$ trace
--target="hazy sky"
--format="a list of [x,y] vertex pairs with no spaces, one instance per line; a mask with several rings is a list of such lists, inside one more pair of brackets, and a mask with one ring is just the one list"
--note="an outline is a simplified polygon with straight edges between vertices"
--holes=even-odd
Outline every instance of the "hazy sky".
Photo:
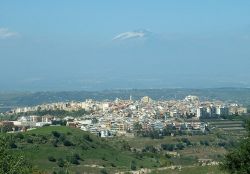
[[250,0],[211,0],[207,1],[195,0],[156,0],[128,0],[124,1],[112,0],[101,1],[97,0],[76,0],[72,1],[68,0],[10,0],[0,0],[0,90],[79,90],[84,89],[91,90],[121,88],[159,88],[182,87],[196,88],[213,87],[250,87]]

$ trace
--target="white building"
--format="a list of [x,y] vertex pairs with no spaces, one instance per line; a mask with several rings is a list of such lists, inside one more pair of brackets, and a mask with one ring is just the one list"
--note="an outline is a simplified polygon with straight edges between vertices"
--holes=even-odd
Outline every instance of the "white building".
[[223,106],[218,106],[216,109],[216,114],[222,116],[228,115],[229,113],[229,109],[227,107]]
[[207,116],[207,112],[206,108],[202,107],[198,107],[200,108],[197,108],[196,116],[199,118],[202,117],[206,117]]

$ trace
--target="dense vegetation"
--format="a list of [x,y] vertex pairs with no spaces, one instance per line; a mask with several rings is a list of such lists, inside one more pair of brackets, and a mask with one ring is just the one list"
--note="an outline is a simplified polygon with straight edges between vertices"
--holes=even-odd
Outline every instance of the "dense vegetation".
[[13,141],[13,140],[8,137],[1,135],[0,138],[0,174],[29,174],[33,172],[31,171],[34,171],[31,164],[29,164],[23,155],[24,154],[18,153],[13,153],[15,152],[11,151],[11,148],[16,148],[16,146]]
[[225,159],[221,166],[221,168],[227,171],[232,174],[249,174],[250,172],[250,122],[248,122],[248,136],[244,139],[243,139],[238,147],[232,150],[228,153],[226,154]]

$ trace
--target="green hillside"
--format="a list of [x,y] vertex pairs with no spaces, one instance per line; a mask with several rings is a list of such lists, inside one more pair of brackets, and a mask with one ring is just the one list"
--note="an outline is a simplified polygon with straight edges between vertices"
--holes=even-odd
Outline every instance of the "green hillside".
[[[149,153],[141,154],[130,150],[130,146],[123,140],[113,143],[107,139],[102,139],[100,138],[78,129],[60,126],[51,126],[49,127],[45,127],[29,131],[25,133],[11,134],[11,141],[10,145],[14,152],[23,153],[30,162],[39,170],[47,173],[51,173],[54,171],[67,170],[73,173],[81,173],[85,172],[98,173],[107,171],[109,173],[114,173],[117,171],[127,171],[132,169],[136,170],[143,167],[152,168],[160,167],[169,165],[169,160],[164,155]],[[160,158],[161,163],[158,162]]]
[[[78,129],[64,126],[48,126],[28,131],[24,133],[4,134],[4,136],[11,152],[14,152],[14,155],[24,156],[26,160],[33,165],[36,174],[64,174],[68,172],[70,174],[81,174],[83,173],[102,174],[122,172],[127,173],[134,170],[138,171],[146,169],[148,173],[173,173],[177,174],[186,173],[225,173],[220,171],[217,165],[213,166],[202,166],[198,159],[208,159],[220,161],[230,144],[228,135],[224,134],[217,134],[210,135],[165,137],[162,139],[154,139],[139,137],[135,138],[117,137],[104,139]],[[176,145],[174,151],[170,150],[166,150],[167,145]],[[181,144],[183,145],[181,149],[175,149]],[[177,154],[169,155],[170,151]]]

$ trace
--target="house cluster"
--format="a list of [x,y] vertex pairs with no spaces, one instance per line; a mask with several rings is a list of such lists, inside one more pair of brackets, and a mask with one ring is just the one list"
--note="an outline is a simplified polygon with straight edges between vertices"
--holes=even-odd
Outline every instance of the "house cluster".
[[102,137],[117,135],[123,135],[132,136],[134,132],[134,126],[136,123],[140,125],[142,130],[162,130],[167,127],[173,127],[178,130],[184,129],[204,131],[206,125],[201,119],[218,118],[225,115],[241,115],[247,113],[247,109],[238,104],[227,103],[220,101],[200,101],[197,96],[188,96],[181,100],[156,101],[145,95],[141,100],[132,100],[132,97],[128,100],[117,99],[113,101],[101,101],[87,100],[84,102],[74,102],[45,104],[33,107],[18,108],[11,111],[11,113],[18,113],[18,114],[31,111],[46,110],[57,110],[76,111],[82,109],[86,110],[88,114],[85,114],[80,117],[73,117],[67,116],[63,118],[59,116],[49,116],[51,115],[40,116],[32,115],[19,117],[18,120],[12,122],[13,126],[26,127],[39,127],[52,124],[57,121],[65,121],[67,126],[76,127],[86,131],[90,131],[91,133],[100,135]]

